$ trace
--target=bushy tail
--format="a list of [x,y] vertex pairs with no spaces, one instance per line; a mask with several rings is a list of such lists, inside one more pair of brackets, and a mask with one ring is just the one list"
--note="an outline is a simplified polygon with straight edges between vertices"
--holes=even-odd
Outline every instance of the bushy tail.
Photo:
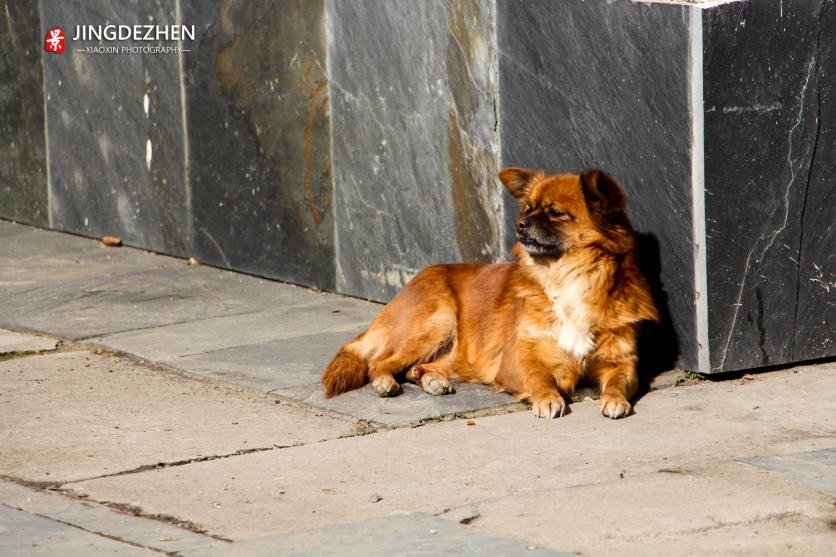
[[368,381],[368,362],[364,359],[343,347],[326,368],[322,378],[322,382],[325,388],[325,394],[327,398],[364,386]]

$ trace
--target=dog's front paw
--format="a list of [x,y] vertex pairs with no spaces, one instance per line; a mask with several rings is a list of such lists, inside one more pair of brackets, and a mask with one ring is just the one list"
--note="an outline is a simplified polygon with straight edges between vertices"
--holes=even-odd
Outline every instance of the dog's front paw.
[[401,385],[391,376],[386,376],[376,377],[372,382],[371,386],[374,392],[380,397],[389,397],[397,395],[401,392]]
[[421,385],[423,390],[427,393],[434,395],[441,395],[453,392],[453,389],[448,379],[434,373],[427,373],[421,376]]
[[536,398],[532,400],[532,410],[535,417],[542,418],[550,418],[561,417],[564,415],[566,407],[564,399],[559,395],[550,395],[540,398]]
[[614,419],[625,417],[631,412],[631,405],[625,398],[608,395],[602,395],[600,399],[602,415]]

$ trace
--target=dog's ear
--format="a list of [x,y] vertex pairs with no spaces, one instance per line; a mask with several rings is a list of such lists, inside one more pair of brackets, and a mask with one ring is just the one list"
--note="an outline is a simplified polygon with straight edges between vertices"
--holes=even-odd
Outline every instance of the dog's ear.
[[498,176],[508,191],[518,200],[527,197],[531,181],[538,172],[532,170],[514,167],[508,167],[499,172]]
[[591,170],[581,174],[580,179],[582,189],[587,207],[593,218],[603,225],[623,225],[626,221],[625,208],[626,204],[625,195],[623,189],[611,176],[600,170]]

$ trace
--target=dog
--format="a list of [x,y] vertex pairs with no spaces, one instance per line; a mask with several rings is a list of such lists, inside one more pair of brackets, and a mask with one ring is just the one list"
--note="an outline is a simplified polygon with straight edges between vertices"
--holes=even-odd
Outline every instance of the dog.
[[396,375],[419,385],[425,392],[436,396],[453,392],[452,381],[485,383],[531,403],[535,417],[552,418],[565,415],[566,401],[581,380],[600,386],[600,408],[604,416],[615,419],[628,416],[639,382],[637,368],[637,336],[642,322],[660,320],[650,290],[637,264],[634,233],[625,211],[625,195],[621,186],[604,171],[592,170],[579,174],[550,174],[522,168],[505,168],[498,174],[502,183],[519,203],[513,261],[502,264],[439,264],[420,271],[377,315],[367,330],[343,346],[325,370],[322,380],[327,398],[369,384],[380,397],[394,396],[402,391]]

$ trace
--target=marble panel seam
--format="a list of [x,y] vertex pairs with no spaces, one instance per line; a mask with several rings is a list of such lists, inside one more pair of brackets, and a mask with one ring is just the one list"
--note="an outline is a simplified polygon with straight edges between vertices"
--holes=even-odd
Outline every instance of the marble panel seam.
[[[182,38],[177,41],[180,48],[178,55],[178,77],[180,94],[181,122],[183,131],[182,135],[183,153],[183,182],[185,198],[186,226],[184,245],[188,251],[188,255],[193,255],[195,251],[193,238],[194,216],[192,205],[192,192],[190,176],[190,151],[188,122],[187,95],[185,84],[185,77],[183,53],[183,42]],[[183,22],[182,17],[181,0],[175,0],[175,22],[179,27]]]
[[704,116],[703,81],[703,10],[693,5],[689,10],[689,93],[691,109],[691,128],[692,132],[691,151],[692,219],[694,251],[694,265],[695,311],[697,343],[697,366],[699,372],[710,372],[710,360],[708,330],[708,302],[705,206]]
[[[336,159],[335,150],[335,140],[333,110],[334,82],[331,66],[331,55],[334,38],[331,31],[332,27],[330,18],[333,7],[332,0],[326,0],[323,5],[322,25],[325,41],[324,54],[324,72],[328,82],[328,97],[327,114],[329,125],[328,131],[329,135],[328,145],[329,153],[329,159],[333,165]],[[340,262],[340,254],[341,248],[337,206],[339,202],[339,197],[337,189],[337,180],[338,172],[335,167],[330,175],[332,201],[329,208],[332,216],[333,248],[334,292],[341,292],[345,290],[346,281]],[[347,95],[350,93],[341,88]]]
[[[44,160],[47,195],[47,221],[49,229],[54,229],[53,214],[52,208],[53,204],[53,199],[50,160],[50,145],[48,133],[48,99],[46,73],[46,61],[43,52],[40,51],[42,80],[44,119],[43,135],[44,133]],[[43,13],[44,14],[43,0],[38,3],[40,36],[46,36]]]

